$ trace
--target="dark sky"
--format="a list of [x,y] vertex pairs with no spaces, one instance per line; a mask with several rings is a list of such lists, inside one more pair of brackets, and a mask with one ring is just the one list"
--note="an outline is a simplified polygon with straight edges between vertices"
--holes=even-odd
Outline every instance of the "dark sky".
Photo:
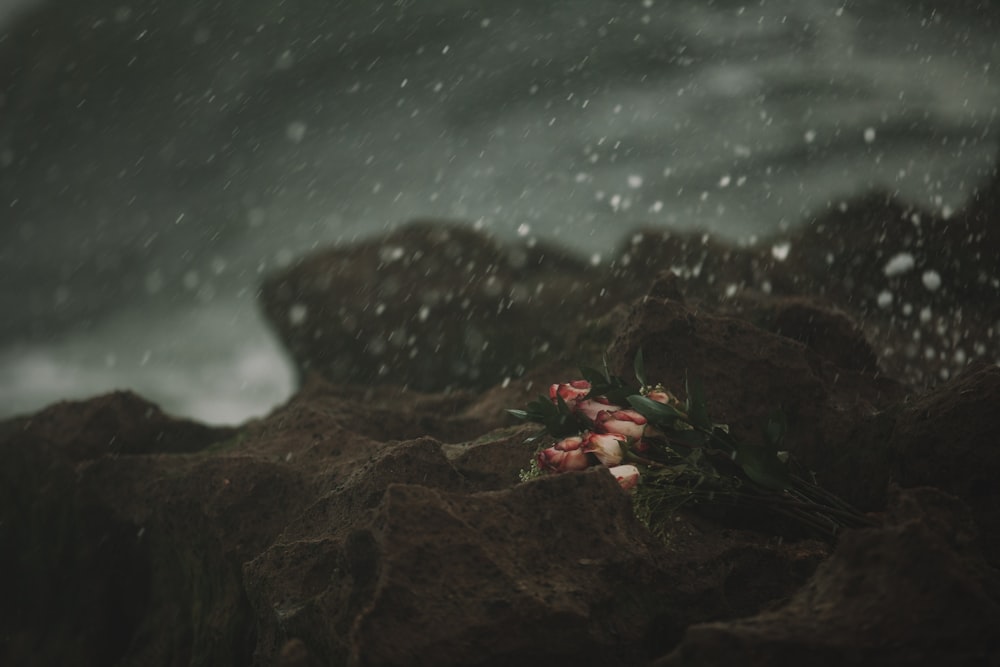
[[[266,335],[251,302],[262,275],[312,248],[372,234],[410,219],[432,217],[469,221],[505,237],[541,237],[561,241],[599,261],[618,240],[640,224],[704,229],[740,238],[793,226],[861,191],[879,187],[945,212],[956,209],[992,166],[997,149],[997,11],[976,3],[858,2],[770,0],[761,3],[645,0],[621,1],[404,2],[97,0],[88,2],[25,3],[20,13],[4,15],[11,3],[0,4],[0,307],[17,316],[0,318],[0,376],[40,401],[111,384],[157,386],[148,368],[159,357],[181,386],[190,369],[231,338],[249,336],[258,352]],[[25,357],[76,369],[78,380],[65,385],[43,381]],[[196,321],[204,331],[197,354],[180,323]],[[225,386],[223,366],[213,382]]]

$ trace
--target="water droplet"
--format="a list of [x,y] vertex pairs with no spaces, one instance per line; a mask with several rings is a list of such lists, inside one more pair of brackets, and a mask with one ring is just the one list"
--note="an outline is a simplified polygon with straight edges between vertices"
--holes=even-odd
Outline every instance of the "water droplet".
[[928,270],[923,273],[922,278],[923,285],[930,291],[935,291],[941,287],[942,280],[940,274],[936,271],[932,270]]
[[912,254],[904,251],[893,256],[886,264],[883,270],[884,274],[888,277],[893,277],[901,275],[913,269],[915,265],[915,260]]
[[288,315],[290,324],[293,326],[300,326],[307,320],[308,309],[306,305],[301,303],[295,303],[290,307]]
[[790,253],[791,243],[786,241],[781,243],[774,244],[771,249],[772,257],[778,261],[785,261]]
[[304,138],[307,130],[307,125],[301,121],[293,121],[287,125],[285,134],[287,139],[297,144],[301,142]]

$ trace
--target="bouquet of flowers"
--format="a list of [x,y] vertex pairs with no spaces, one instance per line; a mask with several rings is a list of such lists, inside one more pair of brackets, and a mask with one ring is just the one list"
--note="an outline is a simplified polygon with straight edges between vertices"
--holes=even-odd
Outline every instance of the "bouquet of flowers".
[[787,423],[779,412],[772,416],[762,430],[762,443],[738,442],[725,424],[713,423],[708,415],[702,390],[698,382],[688,382],[684,402],[661,384],[646,383],[641,349],[634,360],[638,389],[604,369],[580,368],[583,379],[551,385],[548,396],[541,396],[524,410],[507,410],[515,417],[541,424],[544,429],[530,440],[546,437],[556,442],[540,449],[521,476],[523,481],[537,476],[583,470],[592,466],[607,466],[623,488],[632,493],[637,514],[653,531],[663,534],[669,516],[684,504],[704,508],[721,506],[771,513],[832,541],[842,528],[874,524],[872,520],[801,474],[782,446]]

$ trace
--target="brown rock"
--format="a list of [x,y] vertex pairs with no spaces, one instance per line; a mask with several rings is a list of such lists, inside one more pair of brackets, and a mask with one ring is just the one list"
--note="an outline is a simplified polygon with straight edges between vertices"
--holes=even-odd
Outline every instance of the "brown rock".
[[[0,643],[0,664],[116,664],[130,649],[130,641],[138,638],[131,655],[166,655],[166,643],[155,629],[160,619],[178,628],[177,656],[190,656],[192,636],[180,634],[204,620],[207,632],[212,624],[207,617],[177,619],[177,605],[199,582],[199,572],[186,570],[183,588],[170,588],[163,599],[151,587],[150,554],[159,549],[172,549],[144,531],[147,512],[136,507],[158,497],[155,486],[163,482],[149,462],[169,453],[201,451],[217,439],[229,438],[235,429],[216,429],[165,415],[154,405],[129,392],[118,392],[84,402],[61,402],[30,417],[0,423],[0,542],[10,548],[0,549],[0,627],[5,628]],[[188,503],[177,502],[163,511],[168,520],[194,528],[200,515]],[[117,465],[127,473],[105,478],[101,489],[110,502],[99,500],[87,483],[93,472]],[[239,617],[225,602],[219,602],[226,626]],[[234,646],[219,647],[217,656],[233,658]],[[173,481],[184,482],[182,466],[173,470]],[[197,535],[198,545],[213,540],[211,533]],[[224,581],[224,574],[211,571],[213,582]],[[164,575],[177,585],[177,571]],[[207,486],[200,493],[211,493],[217,486]],[[245,655],[246,647],[240,647],[234,655]]]
[[163,413],[158,406],[129,391],[117,391],[92,401],[60,402],[29,417],[18,419],[8,423],[8,427],[14,436],[59,447],[68,459],[75,462],[99,457],[104,454],[121,455],[195,452],[212,443],[232,436],[237,429],[210,427],[187,419],[176,419]]
[[783,411],[790,425],[786,440],[793,454],[818,474],[819,482],[864,509],[880,508],[888,473],[888,456],[885,442],[872,441],[858,447],[858,432],[875,426],[877,413],[904,395],[898,384],[870,373],[842,368],[797,341],[761,330],[742,319],[716,316],[669,300],[649,298],[637,302],[609,350],[614,372],[623,377],[631,377],[633,359],[640,348],[644,355],[647,380],[662,383],[681,396],[688,380],[702,382],[710,416],[729,425],[740,438],[759,441],[762,426],[777,409]]
[[960,214],[970,228],[980,229],[988,233],[993,233],[996,241],[995,231],[995,222],[1000,214],[1000,157],[998,157],[990,175],[985,182],[975,188],[968,202]]
[[798,341],[827,360],[844,369],[873,372],[878,371],[878,358],[862,329],[851,317],[838,308],[814,298],[800,297],[764,297],[758,293],[743,294],[733,310],[763,329]]
[[996,629],[1000,624],[1000,575],[986,563],[976,544],[976,530],[968,511],[960,501],[937,490],[924,488],[905,491],[895,497],[884,527],[847,532],[828,561],[821,565],[813,578],[783,609],[736,621],[690,626],[678,648],[655,664],[659,667],[688,667],[733,664],[749,666],[804,664],[814,665],[875,664],[886,666],[996,665],[1000,652]]
[[[865,306],[887,252],[902,242],[921,261],[956,251],[962,239],[948,237],[943,222],[891,227],[884,243],[865,235],[898,209],[872,205],[843,239],[819,224],[794,241],[784,262],[766,244],[741,248],[698,237],[639,235],[605,273],[540,248],[504,249],[474,232],[419,225],[358,247],[312,258],[267,283],[267,309],[307,375],[304,388],[287,404],[239,429],[214,429],[170,417],[131,393],[53,406],[33,416],[0,423],[0,544],[17,546],[0,550],[0,664],[331,664],[370,665],[639,664],[669,653],[664,664],[790,663],[983,664],[997,655],[997,575],[984,561],[969,512],[955,498],[922,488],[897,496],[883,528],[845,533],[832,560],[802,589],[828,550],[815,541],[775,540],[773,526],[681,510],[658,541],[635,519],[626,496],[604,470],[517,482],[535,447],[524,440],[535,429],[510,423],[501,409],[521,406],[553,382],[575,378],[574,363],[594,364],[608,346],[612,371],[629,378],[635,351],[644,349],[647,377],[683,392],[685,377],[703,382],[711,415],[749,439],[776,407],[791,421],[786,445],[825,485],[866,509],[881,510],[889,477],[903,484],[938,484],[967,501],[985,530],[987,553],[996,563],[996,509],[998,368],[982,364],[934,393],[905,403],[906,388],[873,369],[904,369],[886,349],[915,341],[898,314]],[[996,351],[989,335],[992,284],[973,277],[990,253],[988,243],[967,266],[953,261],[933,312],[962,314],[962,324],[932,322],[935,354],[907,356],[907,364],[937,377]],[[847,265],[825,270],[817,254],[834,244]],[[982,222],[982,211],[960,215],[963,234]],[[861,257],[854,287],[847,287],[851,252]],[[469,345],[486,328],[497,333],[488,346]]]
[[438,390],[450,387],[489,387],[507,378],[521,377],[529,367],[564,357],[586,333],[589,321],[616,302],[600,271],[551,247],[503,247],[488,236],[465,227],[414,223],[377,240],[317,254],[264,282],[262,297],[266,312],[302,372],[315,372],[334,382],[404,385],[417,390]]
[[498,665],[529,661],[559,664],[627,665],[642,661],[648,620],[671,606],[670,584],[656,562],[648,537],[634,519],[628,498],[605,471],[595,470],[595,474],[558,476],[486,495],[453,495],[413,485],[389,487],[376,522],[380,574],[369,606],[357,617],[352,632],[351,665],[472,664]]
[[[535,447],[523,441],[533,428],[520,426],[445,445],[429,436],[398,440],[386,436],[385,405],[317,381],[276,413],[193,453],[159,453],[138,440],[133,455],[70,447],[79,434],[66,429],[33,430],[20,420],[0,426],[2,493],[0,539],[21,548],[0,553],[0,572],[8,578],[0,611],[6,635],[0,646],[0,662],[19,665],[31,660],[52,664],[421,664],[458,665],[543,660],[548,664],[631,665],[670,649],[689,623],[753,613],[793,593],[826,552],[817,542],[780,544],[754,533],[717,527],[695,516],[677,515],[669,548],[654,539],[633,517],[627,497],[605,471],[552,477],[520,486],[516,477]],[[467,414],[481,410],[474,396],[396,394],[392,430],[420,431],[429,406],[452,409],[428,423],[441,433],[463,431]],[[55,406],[44,413],[52,423],[69,423],[121,398],[113,396]],[[149,408],[137,399],[123,413],[118,423],[128,425]],[[165,417],[160,424],[168,439],[188,426]],[[477,397],[491,405],[495,395]]]
[[[1000,237],[996,230],[998,179],[995,172],[993,180],[978,189],[968,208],[945,219],[878,191],[834,207],[785,233],[747,243],[727,243],[709,235],[645,229],[633,235],[619,250],[614,272],[623,283],[647,282],[650,274],[669,269],[679,277],[686,298],[738,313],[774,296],[799,297],[847,315],[868,339],[883,372],[918,389],[929,388],[958,374],[973,360],[1000,361],[1000,339],[995,332],[1000,313]],[[871,360],[859,342],[851,358],[839,358],[838,363],[867,364]],[[911,268],[887,271],[892,259],[907,257]],[[787,331],[793,337],[815,341],[815,335],[796,327]],[[829,321],[813,330],[820,331],[831,325],[851,336],[844,322]]]
[[997,475],[1000,470],[1000,421],[996,415],[1000,403],[1000,366],[980,364],[971,368],[954,380],[912,402],[899,416],[889,442],[893,461],[892,476],[902,486],[934,485],[963,499],[972,509],[975,520],[983,528],[985,552],[994,565],[1000,564],[1000,487],[997,483]]
[[277,663],[278,667],[319,667],[323,664],[313,656],[302,640],[296,638],[288,641],[283,645],[279,655]]

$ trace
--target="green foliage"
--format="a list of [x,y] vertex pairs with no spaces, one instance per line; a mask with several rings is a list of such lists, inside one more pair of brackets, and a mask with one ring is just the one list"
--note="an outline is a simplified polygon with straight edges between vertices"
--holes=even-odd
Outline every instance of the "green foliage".
[[642,348],[639,348],[634,359],[634,374],[641,387],[645,387],[647,384],[645,377],[644,361]]
[[542,470],[538,463],[537,458],[532,458],[527,469],[523,469],[519,471],[519,479],[522,483],[542,476],[546,474],[544,470]]
[[606,366],[604,371],[599,370],[592,367],[580,367],[581,376],[592,385],[592,387],[600,386],[604,384],[608,384],[612,381],[609,374],[608,376]]
[[584,367],[580,368],[583,378],[591,384],[591,390],[587,397],[603,396],[611,403],[617,405],[624,405],[628,395],[635,392],[622,378],[611,374],[605,358],[603,365],[603,370],[598,370],[591,367]]
[[783,411],[777,410],[772,413],[764,427],[762,435],[765,441],[776,451],[781,449],[788,426],[787,422],[787,418]]
[[[636,516],[659,535],[668,529],[670,515],[685,504],[726,502],[730,507],[742,505],[755,511],[769,511],[831,539],[844,527],[870,524],[869,520],[840,499],[790,471],[783,445],[788,428],[787,417],[778,409],[761,428],[761,442],[741,442],[732,436],[726,424],[713,423],[708,413],[703,386],[699,379],[687,377],[685,404],[669,397],[670,405],[645,396],[659,390],[673,396],[660,385],[649,385],[645,376],[644,357],[640,349],[633,362],[640,390],[611,374],[605,359],[602,371],[591,367],[581,367],[582,376],[592,385],[587,398],[604,397],[614,405],[629,405],[649,423],[640,443],[630,442],[625,448],[624,461],[641,467],[640,483],[633,496]],[[547,434],[561,439],[595,427],[558,396],[554,401],[542,396],[522,410],[508,410],[513,416],[541,424]],[[521,471],[522,482],[546,474],[534,459],[527,470]]]
[[738,464],[750,480],[762,487],[771,491],[782,492],[792,487],[793,483],[792,478],[786,466],[777,456],[777,451],[769,446],[750,443],[739,443],[736,447],[733,461]]
[[586,428],[586,422],[581,422],[581,416],[571,411],[563,399],[558,396],[555,403],[544,396],[540,396],[536,400],[529,403],[526,410],[506,410],[510,414],[519,419],[535,422],[543,425],[546,432],[555,437],[560,438],[571,436]]
[[693,380],[686,378],[686,384],[687,400],[686,407],[690,423],[696,428],[701,429],[712,429],[712,424],[708,417],[707,408],[702,385],[700,381],[696,378]]
[[629,405],[652,423],[662,428],[672,428],[677,420],[683,419],[684,415],[672,406],[657,402],[644,396],[634,394],[627,398]]

